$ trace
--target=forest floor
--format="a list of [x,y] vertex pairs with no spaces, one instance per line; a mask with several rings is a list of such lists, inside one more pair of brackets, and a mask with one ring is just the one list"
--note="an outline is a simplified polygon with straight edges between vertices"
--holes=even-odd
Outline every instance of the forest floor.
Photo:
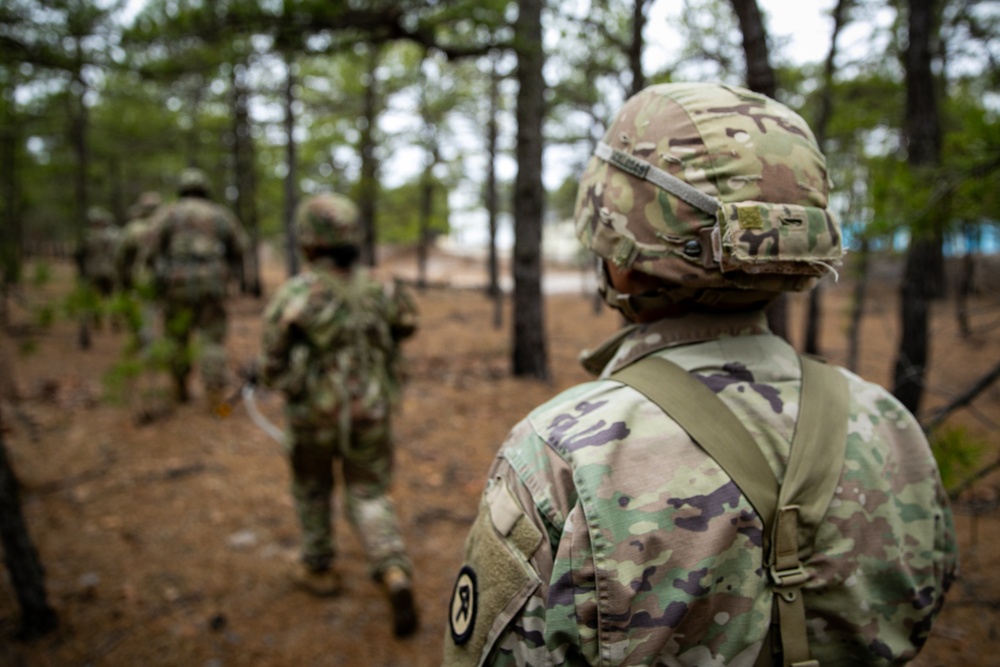
[[[482,270],[458,259],[435,258],[428,277],[432,286],[418,295],[422,329],[405,347],[411,376],[395,426],[398,449],[394,495],[415,568],[415,590],[422,624],[415,636],[403,640],[392,637],[387,602],[366,574],[359,543],[339,510],[336,525],[339,567],[347,587],[341,596],[321,601],[294,589],[285,577],[285,565],[296,558],[298,532],[291,504],[287,466],[280,447],[252,423],[241,404],[225,419],[208,413],[196,382],[193,402],[141,419],[150,399],[136,385],[123,403],[107,399],[103,379],[120,358],[125,334],[106,329],[95,334],[91,350],[77,349],[75,323],[61,317],[45,329],[34,325],[37,308],[63,299],[71,282],[70,265],[54,263],[47,284],[25,287],[10,308],[0,342],[4,439],[23,488],[22,501],[28,527],[46,569],[46,588],[61,621],[57,631],[27,644],[14,640],[20,614],[7,572],[0,568],[0,666],[253,665],[438,666],[448,600],[488,465],[510,427],[536,405],[563,388],[587,379],[575,356],[616,330],[621,320],[606,308],[596,315],[581,274],[548,272],[582,288],[547,295],[545,312],[551,382],[516,379],[509,375],[509,299],[500,329],[493,328],[493,302],[467,285],[486,282]],[[984,477],[954,504],[962,555],[961,574],[917,666],[988,665],[1000,654],[1000,573],[991,566],[1000,559],[1000,474]],[[932,310],[932,347],[924,416],[962,392],[1000,359],[1000,271],[994,263],[971,307],[972,338],[959,336],[952,301],[935,303]],[[874,275],[861,334],[860,375],[879,383],[889,384],[898,336],[897,279],[884,269]],[[994,386],[947,421],[983,444],[978,469],[1000,457],[1000,386]],[[233,369],[257,354],[264,301],[241,296],[231,300],[228,348]],[[850,283],[825,287],[821,345],[832,362],[845,362]],[[380,263],[379,274],[413,276],[413,256],[401,253]],[[280,425],[281,398],[264,392],[258,396],[261,411]],[[801,328],[805,299],[797,294],[790,302],[794,343]],[[275,262],[265,262],[265,293],[272,294],[282,275]],[[165,377],[151,383],[165,389]]]

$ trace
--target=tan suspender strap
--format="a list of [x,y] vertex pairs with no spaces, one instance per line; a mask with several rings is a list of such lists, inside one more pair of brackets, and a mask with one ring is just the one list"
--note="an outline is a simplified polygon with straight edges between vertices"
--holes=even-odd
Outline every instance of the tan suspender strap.
[[847,431],[850,418],[850,397],[846,377],[838,369],[801,355],[802,385],[799,412],[788,465],[781,487],[778,505],[795,504],[799,506],[799,523],[811,536],[825,515],[839,482],[846,449]]
[[692,439],[714,459],[733,480],[751,503],[764,524],[765,547],[770,535],[771,526],[777,505],[778,487],[774,474],[756,442],[735,415],[714,392],[675,363],[659,357],[647,357],[614,373],[609,378],[631,386],[655,403],[685,430]]
[[850,397],[846,378],[837,369],[801,356],[802,384],[799,413],[791,446],[788,467],[780,488],[777,514],[773,530],[771,567],[769,571],[776,597],[784,667],[819,667],[819,663],[810,657],[801,587],[808,579],[799,557],[806,558],[811,554],[815,532],[831,502],[840,478],[846,447]]
[[[663,409],[726,471],[754,507],[764,524],[765,565],[772,582],[784,667],[819,667],[819,663],[810,657],[801,588],[808,578],[800,559],[811,555],[816,527],[825,515],[837,487],[845,456],[850,400],[846,378],[837,369],[801,356],[802,384],[799,410],[786,473],[780,488],[756,442],[732,411],[710,389],[674,363],[660,357],[647,357],[611,375],[610,379],[632,386]],[[773,632],[769,632],[755,664],[759,667],[771,664]]]

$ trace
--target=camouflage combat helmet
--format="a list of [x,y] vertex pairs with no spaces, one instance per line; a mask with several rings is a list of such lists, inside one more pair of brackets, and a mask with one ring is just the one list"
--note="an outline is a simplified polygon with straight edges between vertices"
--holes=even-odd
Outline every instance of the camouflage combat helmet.
[[[576,233],[585,246],[622,269],[632,269],[663,279],[663,287],[647,306],[690,300],[706,305],[763,303],[781,292],[807,289],[839,263],[842,253],[840,223],[827,208],[828,179],[825,161],[805,120],[783,105],[746,89],[715,84],[679,83],[650,86],[628,100],[616,116],[581,178],[575,212]],[[611,304],[620,307],[623,295],[605,295]]]
[[203,171],[197,168],[186,168],[181,173],[178,180],[178,194],[182,195],[199,194],[207,196],[210,190],[207,176]]
[[296,214],[296,231],[299,243],[304,248],[330,248],[340,246],[360,246],[361,239],[358,221],[359,213],[354,203],[345,196],[334,194],[322,194],[307,199],[301,203]]
[[87,211],[87,222],[90,227],[97,228],[101,228],[111,226],[113,223],[113,219],[110,213],[102,207],[96,206],[90,206]]

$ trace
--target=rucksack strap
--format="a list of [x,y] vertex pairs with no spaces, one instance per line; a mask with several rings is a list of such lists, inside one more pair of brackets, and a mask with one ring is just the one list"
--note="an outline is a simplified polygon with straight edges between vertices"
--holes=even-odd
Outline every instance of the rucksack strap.
[[[753,505],[764,525],[764,561],[775,597],[784,667],[819,667],[809,654],[803,599],[799,589],[809,579],[800,561],[811,553],[815,530],[832,500],[843,464],[850,401],[845,378],[838,370],[801,356],[802,384],[799,412],[785,476],[780,487],[757,443],[736,416],[715,393],[676,364],[660,357],[647,357],[609,376],[640,391],[678,423],[729,475]],[[773,664],[771,631],[757,660],[758,667]]]
[[672,361],[658,357],[646,357],[615,372],[608,378],[630,385],[655,403],[686,431],[723,469],[733,480],[750,502],[764,523],[765,554],[772,520],[777,507],[778,483],[766,459],[753,438],[736,416],[710,389]]

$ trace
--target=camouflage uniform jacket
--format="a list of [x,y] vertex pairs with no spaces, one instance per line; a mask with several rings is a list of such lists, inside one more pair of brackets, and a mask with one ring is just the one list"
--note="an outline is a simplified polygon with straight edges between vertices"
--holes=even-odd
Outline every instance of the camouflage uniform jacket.
[[[445,665],[753,665],[772,618],[772,595],[762,571],[761,520],[727,474],[664,412],[638,392],[617,382],[601,379],[569,389],[535,410],[512,430],[492,466],[478,516],[466,544],[466,561],[453,593],[450,631],[445,639]],[[816,533],[814,554],[804,563],[810,578],[804,589],[810,648],[822,665],[890,665],[913,657],[925,640],[957,565],[952,519],[931,452],[918,423],[885,390],[843,370],[848,379],[852,403],[846,457],[835,497]],[[605,365],[602,378],[638,358],[653,354],[670,359],[711,388],[749,429],[779,479],[783,476],[798,411],[801,373],[797,355],[785,342],[769,333],[761,313],[721,316],[693,315],[634,328]]]
[[127,288],[143,285],[147,280],[148,266],[153,238],[153,218],[134,218],[125,225],[116,258],[116,268],[120,284]]
[[205,299],[219,299],[225,296],[228,280],[241,271],[245,245],[243,229],[233,215],[225,208],[207,200],[191,197],[185,197],[158,213],[154,223],[150,261],[153,266],[158,292],[169,300],[185,302],[195,302]]
[[416,311],[406,291],[399,284],[388,290],[362,270],[354,270],[347,277],[338,274],[323,260],[313,263],[282,286],[266,308],[263,336],[263,357],[260,364],[261,378],[266,385],[283,392],[287,400],[287,413],[293,427],[297,421],[315,428],[327,424],[344,438],[349,430],[351,419],[383,419],[398,399],[400,390],[399,341],[416,330]]
[[83,275],[89,280],[114,282],[116,277],[115,266],[116,256],[120,241],[120,230],[116,227],[111,225],[97,228],[87,229],[84,241],[83,262]]

